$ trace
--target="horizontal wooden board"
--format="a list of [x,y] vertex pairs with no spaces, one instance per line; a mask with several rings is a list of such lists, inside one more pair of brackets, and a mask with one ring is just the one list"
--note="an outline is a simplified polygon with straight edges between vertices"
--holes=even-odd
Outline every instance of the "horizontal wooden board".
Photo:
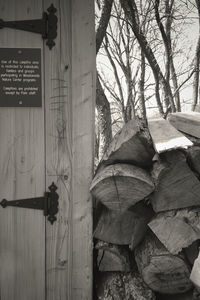
[[194,112],[184,113],[178,112],[176,113],[170,114],[168,118],[169,122],[177,129],[183,132],[195,137],[200,138],[200,129],[199,131],[200,125],[200,113],[198,112]]
[[148,121],[149,130],[153,141],[154,148],[156,152],[160,153],[171,150],[178,149],[187,149],[188,147],[193,145],[193,143],[187,138],[173,127],[168,121],[161,118],[157,119],[152,119]]

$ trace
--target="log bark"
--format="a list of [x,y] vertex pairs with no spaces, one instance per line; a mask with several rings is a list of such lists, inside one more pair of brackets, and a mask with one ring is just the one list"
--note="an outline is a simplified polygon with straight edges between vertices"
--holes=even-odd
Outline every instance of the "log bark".
[[94,231],[94,237],[103,241],[115,244],[122,245],[130,245],[130,248],[133,249],[139,244],[144,237],[148,227],[147,225],[151,219],[153,217],[154,213],[151,207],[146,205],[141,201],[136,204],[128,209],[127,211],[120,213],[113,211],[109,210],[109,209],[102,205],[102,206],[97,225]]
[[188,162],[192,170],[198,174],[199,177],[200,173],[200,147],[198,146],[194,146],[187,150],[187,156]]
[[190,245],[190,246],[184,249],[184,253],[187,258],[187,259],[191,266],[193,265],[195,260],[197,257],[199,253],[200,241],[198,240],[194,242]]
[[119,246],[100,241],[96,244],[95,248],[99,250],[98,251],[97,262],[99,271],[103,272],[108,271],[116,271],[127,272],[131,270],[131,268],[129,256],[129,252],[128,247]]
[[171,114],[170,114],[168,118],[169,122],[177,129],[183,132],[195,137],[200,138],[200,129],[199,131],[200,123],[200,113],[196,112],[184,113],[179,112]]
[[142,169],[132,165],[124,164],[114,164],[116,165],[111,165],[99,170],[92,182],[90,190],[92,194],[96,199],[100,201],[111,210],[115,210],[120,212],[124,211],[141,200],[148,196],[154,190],[154,185],[150,176],[146,171]]
[[200,207],[196,208],[188,209],[184,209],[177,211],[170,211],[158,214],[149,224],[149,226],[154,233],[171,254],[177,254],[182,251],[183,248],[186,248],[192,244],[196,240],[200,239]]
[[116,163],[130,163],[140,167],[148,168],[152,166],[152,159],[155,153],[153,147],[150,135],[148,130],[142,122],[138,119],[134,119],[126,123],[120,131],[113,138],[100,163],[99,168],[103,165],[108,165]]
[[119,272],[101,272],[98,277],[98,284],[96,285],[97,293],[97,299],[100,300],[152,300],[156,300],[155,294],[151,290],[143,281],[139,273],[138,272],[134,272],[126,274]]
[[166,151],[178,149],[187,149],[188,147],[193,145],[193,143],[187,138],[177,130],[167,121],[161,118],[157,119],[153,119],[148,121],[149,129],[151,137],[152,137],[154,148],[157,153],[161,153]]
[[182,152],[178,151],[170,151],[162,154],[161,159],[155,163],[153,168],[152,175],[155,181],[156,186],[155,191],[151,196],[151,202],[154,210],[157,212],[194,206],[200,206],[200,182],[191,170],[187,164],[185,156]]
[[151,231],[145,238],[141,244],[136,248],[135,253],[135,257],[139,271],[144,281],[151,289],[160,293],[169,294],[183,293],[191,289],[192,285],[189,279],[190,273],[190,267],[182,254],[176,256],[169,253],[169,252]]

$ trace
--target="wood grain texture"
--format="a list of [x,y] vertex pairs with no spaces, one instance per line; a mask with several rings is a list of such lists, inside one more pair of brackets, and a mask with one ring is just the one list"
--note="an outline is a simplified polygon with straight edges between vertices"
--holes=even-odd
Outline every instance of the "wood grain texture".
[[187,150],[187,156],[188,162],[191,168],[197,175],[198,176],[200,176],[200,147],[198,146],[195,146],[191,147],[191,148]]
[[147,171],[141,168],[137,167],[133,165],[123,164],[116,164],[107,166],[99,171],[94,178],[92,182],[90,190],[93,196],[111,210],[115,210],[119,212],[122,212],[146,197],[153,192],[154,188],[153,182],[150,176]]
[[168,251],[164,246],[157,238],[153,233],[149,232],[149,233],[142,242],[135,250],[135,257],[139,271],[145,283],[154,291],[166,294],[166,293],[170,294],[183,293],[191,289],[192,285],[189,279],[190,271],[190,267],[186,261],[183,254],[177,255],[171,255]]
[[153,119],[148,121],[148,125],[151,137],[152,137],[154,148],[157,153],[161,153],[166,151],[178,149],[187,149],[188,147],[193,145],[193,143],[187,138],[177,130],[167,121],[161,118],[157,119]]
[[171,114],[170,114],[168,118],[169,122],[177,129],[192,136],[200,138],[200,133],[199,129],[200,123],[200,113],[198,112],[194,112],[184,113],[179,112]]
[[175,255],[182,251],[182,249],[187,247],[191,245],[195,241],[200,239],[200,208],[198,207],[196,208],[184,209],[176,211],[170,211],[158,214],[148,225],[157,237],[167,249],[171,253]]
[[129,251],[128,247],[124,247],[107,243],[106,242],[98,241],[96,245],[95,246],[96,249],[98,249],[98,255],[97,260],[98,268],[100,272],[109,271],[114,271],[127,272],[131,270]]
[[[50,51],[45,49],[45,84],[48,88],[45,93],[46,111],[46,165],[47,187],[53,180],[58,187],[59,199],[59,210],[58,219],[53,227],[47,223],[47,300],[54,300],[87,300],[92,299],[92,202],[89,193],[89,186],[92,177],[93,159],[95,80],[95,41],[93,1],[89,0],[83,2],[58,0],[53,2],[58,11],[57,12],[59,22],[58,27],[58,35],[56,39],[56,46]],[[49,6],[52,1],[45,0],[45,7]]]
[[[0,262],[1,266],[0,271],[0,300],[20,300],[24,299],[35,300],[45,300],[45,220],[42,211],[9,207],[5,209],[0,208]],[[0,108],[0,138],[1,142],[0,159],[0,172],[1,176],[0,185],[0,197],[10,200],[25,198],[30,197],[42,196],[45,191],[44,150],[44,121],[42,108],[6,108]],[[23,0],[19,2],[13,0],[5,1],[1,0],[0,9],[1,17],[5,20],[16,20],[40,18],[43,9],[41,1],[35,0],[33,5],[32,1],[27,1]],[[18,48],[22,47],[35,48],[42,48],[42,40],[41,36],[36,34],[4,28],[0,32],[0,46],[5,47]]]
[[94,135],[95,101],[96,93],[95,84],[96,66],[95,43],[95,35],[94,0],[83,1],[71,0],[72,10],[72,77],[72,93],[73,115],[73,176],[72,180],[73,194],[73,250],[72,287],[73,294],[71,300],[88,300],[92,299],[92,207],[92,199],[89,191],[89,187],[91,183],[93,174],[92,173],[94,158]]
[[97,212],[99,215],[95,228],[94,233],[94,237],[103,241],[115,244],[122,245],[130,245],[131,249],[135,248],[139,244],[143,238],[146,232],[148,227],[147,225],[151,218],[153,217],[154,213],[151,207],[144,204],[142,200],[124,212],[120,213],[110,210],[101,204],[101,208],[98,208],[99,212]]
[[162,154],[160,161],[155,162],[153,168],[152,175],[155,181],[156,187],[154,192],[151,196],[151,201],[154,211],[157,212],[194,206],[199,206],[200,204],[199,193],[200,195],[200,182],[191,170],[186,162],[186,158],[184,154],[178,150],[174,151],[168,152]]
[[150,135],[148,129],[142,123],[139,119],[133,119],[123,126],[123,127],[114,137],[111,142],[102,159],[98,167],[98,169],[105,165],[109,165],[115,163],[130,163],[140,167],[151,167],[152,163],[152,159],[155,153],[153,147]]
[[[71,277],[70,270],[72,262],[71,241],[71,235],[72,203],[72,190],[71,186],[72,170],[72,129],[71,84],[71,56],[70,45],[71,41],[70,8],[70,1],[53,1],[53,5],[57,8],[58,26],[57,37],[55,41],[56,45],[49,51],[48,47],[45,47],[45,60],[44,64],[45,70],[45,106],[46,138],[46,187],[48,187],[53,180],[58,188],[59,200],[59,211],[57,215],[57,220],[53,226],[47,222],[46,227],[46,268],[47,300],[70,299],[71,295]],[[46,9],[50,6],[52,1],[44,1]],[[68,65],[68,69],[64,68]]]

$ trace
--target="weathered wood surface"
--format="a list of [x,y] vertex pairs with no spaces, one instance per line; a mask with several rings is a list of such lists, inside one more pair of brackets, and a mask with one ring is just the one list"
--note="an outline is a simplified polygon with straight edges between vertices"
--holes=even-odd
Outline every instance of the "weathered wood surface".
[[[5,209],[0,207],[0,287],[0,296],[1,300],[20,300],[24,299],[35,300],[45,300],[45,220],[42,211],[36,210],[9,207]],[[0,107],[0,138],[1,142],[0,151],[0,172],[1,176],[0,185],[0,195],[1,199],[14,200],[26,198],[43,196],[45,189],[44,147],[44,122],[43,109],[26,107],[21,108],[7,107]],[[0,11],[1,19],[7,20],[40,19],[43,8],[41,0],[35,0],[33,4],[24,0],[19,1],[11,0],[7,1],[1,0]],[[41,36],[33,33],[5,28],[0,31],[0,46],[7,48],[39,48],[43,49],[43,44]]]
[[138,166],[143,167],[150,167],[152,164],[152,159],[155,153],[153,147],[152,143],[151,138],[148,131],[141,122],[137,119],[133,119],[123,126],[123,127],[114,137],[109,146],[100,163],[99,167],[110,164],[117,163],[131,163]]
[[155,162],[153,168],[152,175],[155,181],[156,187],[154,192],[151,196],[151,202],[154,210],[157,212],[188,207],[193,206],[200,206],[200,182],[194,174],[186,163],[186,159],[184,154],[177,150],[178,151],[174,151],[163,153],[160,161]]
[[148,120],[148,126],[153,142],[154,148],[157,153],[161,153],[166,151],[178,149],[186,149],[194,144],[187,138],[172,126],[168,121],[161,118],[157,119],[152,119]]
[[106,271],[116,271],[127,272],[131,270],[130,260],[129,255],[128,247],[119,246],[100,241],[95,245],[95,248],[99,250],[98,251],[97,262],[99,271],[103,272]]
[[200,138],[200,129],[199,131],[200,123],[200,113],[196,112],[192,112],[186,113],[176,112],[178,113],[173,113],[168,116],[168,119],[171,124],[177,129],[190,135]]
[[188,209],[184,209],[177,211],[169,211],[159,214],[148,224],[151,229],[157,237],[167,249],[170,253],[174,254],[178,254],[182,249],[187,247],[191,245],[196,240],[200,239],[200,207],[198,208]]
[[154,190],[154,185],[150,176],[146,171],[138,167],[132,165],[124,164],[114,164],[116,165],[111,165],[99,170],[92,182],[90,190],[92,194],[96,199],[100,201],[111,210],[122,211],[127,209],[150,194]]
[[135,250],[135,257],[137,264],[139,270],[145,283],[153,290],[162,293],[166,294],[166,293],[170,294],[183,293],[189,290],[192,286],[192,285],[189,279],[190,273],[190,267],[187,263],[184,256],[181,254],[176,256],[169,253],[169,252],[153,233],[149,233],[142,242]]
[[[47,257],[46,261],[47,271],[47,300],[88,300],[92,299],[92,202],[89,193],[89,185],[92,179],[93,167],[94,130],[95,82],[96,67],[95,62],[95,40],[94,9],[93,0],[80,1],[76,0],[59,1],[55,0],[53,5],[57,8],[58,24],[58,35],[56,39],[56,44],[52,50],[45,48],[45,81],[46,91],[45,95],[46,121],[46,175],[47,187],[53,180],[58,187],[59,197],[59,210],[56,223],[52,226],[47,223]],[[44,0],[45,7],[51,6],[51,0]]]
[[118,272],[100,272],[98,276],[98,284],[96,285],[97,295],[97,300],[109,300],[113,299],[118,300],[131,300],[129,299],[136,300],[155,300],[156,298],[153,292],[143,281],[140,275],[136,272],[128,273],[129,274]]
[[187,157],[189,166],[190,166],[195,173],[199,176],[200,174],[200,147],[198,146],[195,146],[191,147],[191,148],[187,150]]
[[195,259],[194,264],[192,268],[191,274],[190,275],[190,279],[193,284],[194,284],[197,289],[197,291],[199,291],[200,293],[200,253],[199,253],[197,258]]
[[187,258],[187,259],[191,265],[193,265],[195,260],[197,257],[199,253],[200,241],[200,240],[198,240],[194,242],[189,246],[184,249],[184,252]]
[[153,217],[154,213],[151,207],[146,205],[141,201],[136,204],[124,212],[120,213],[113,211],[109,210],[109,209],[102,205],[100,209],[99,216],[94,232],[94,237],[103,241],[115,244],[122,245],[129,245],[132,249],[136,247],[143,238],[146,232],[148,227],[147,225],[151,218]]

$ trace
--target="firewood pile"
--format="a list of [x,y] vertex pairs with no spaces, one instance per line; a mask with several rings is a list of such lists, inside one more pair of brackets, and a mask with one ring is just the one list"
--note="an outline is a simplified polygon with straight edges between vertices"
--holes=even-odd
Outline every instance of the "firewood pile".
[[168,120],[160,119],[150,120],[147,127],[139,119],[130,121],[116,134],[98,166],[91,187],[91,192],[96,203],[94,213],[95,280],[96,300],[149,300],[156,299],[160,300],[177,299],[185,300],[200,299],[198,289],[191,280],[190,275],[195,260],[199,254],[200,226],[200,113],[174,113],[169,116]]

